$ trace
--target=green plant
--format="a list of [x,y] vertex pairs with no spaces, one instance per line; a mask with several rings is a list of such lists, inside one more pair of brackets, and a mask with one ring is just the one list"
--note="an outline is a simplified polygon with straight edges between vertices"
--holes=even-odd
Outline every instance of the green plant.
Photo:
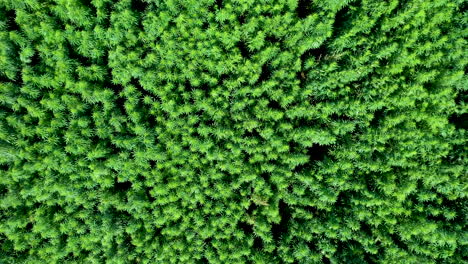
[[462,0],[287,0],[0,0],[0,263],[460,263],[467,259],[467,168],[466,45],[467,29],[466,2]]

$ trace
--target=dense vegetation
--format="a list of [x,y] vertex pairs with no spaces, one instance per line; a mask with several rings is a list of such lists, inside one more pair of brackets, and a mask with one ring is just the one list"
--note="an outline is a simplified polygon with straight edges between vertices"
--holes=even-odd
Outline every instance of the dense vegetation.
[[15,0],[0,0],[0,263],[412,263],[465,263],[468,257],[467,105],[467,1],[461,0]]

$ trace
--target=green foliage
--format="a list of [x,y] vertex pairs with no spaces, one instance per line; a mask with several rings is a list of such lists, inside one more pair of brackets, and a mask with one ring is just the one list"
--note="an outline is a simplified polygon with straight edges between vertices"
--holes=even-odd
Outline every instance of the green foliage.
[[464,263],[468,257],[467,105],[467,22],[465,0],[328,0],[324,1],[286,0],[0,0],[0,263],[428,263]]

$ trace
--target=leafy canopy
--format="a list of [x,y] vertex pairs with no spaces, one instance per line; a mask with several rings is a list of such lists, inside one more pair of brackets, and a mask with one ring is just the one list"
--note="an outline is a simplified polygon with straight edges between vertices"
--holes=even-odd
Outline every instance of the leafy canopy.
[[109,0],[0,0],[0,263],[406,263],[464,263],[468,257],[467,150],[467,23],[466,0]]

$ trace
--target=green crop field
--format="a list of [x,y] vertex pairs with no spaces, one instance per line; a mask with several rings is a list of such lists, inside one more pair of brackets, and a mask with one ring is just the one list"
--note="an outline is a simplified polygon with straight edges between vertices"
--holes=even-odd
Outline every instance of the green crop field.
[[0,263],[66,264],[81,263],[294,264],[316,263],[333,264],[457,264],[468,263],[468,57],[468,0],[0,0]]

